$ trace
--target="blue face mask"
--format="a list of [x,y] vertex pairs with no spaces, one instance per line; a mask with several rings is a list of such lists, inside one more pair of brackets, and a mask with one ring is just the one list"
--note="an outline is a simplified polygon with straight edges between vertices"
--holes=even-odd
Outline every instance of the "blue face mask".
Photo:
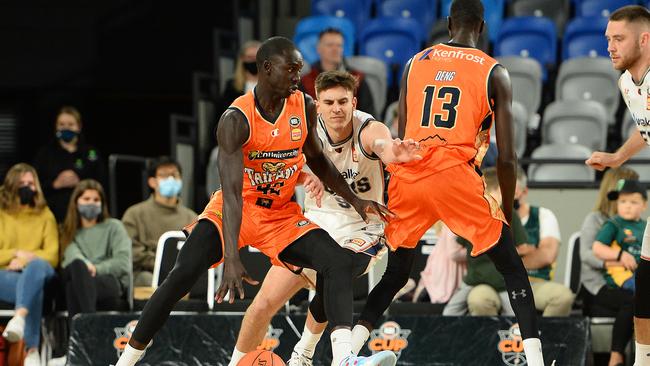
[[181,191],[182,187],[182,181],[173,177],[169,177],[164,179],[159,180],[159,192],[163,197],[170,198],[178,196]]
[[67,129],[63,129],[65,130],[60,130],[56,132],[56,134],[57,138],[67,143],[72,141],[73,140],[78,136],[78,132]]

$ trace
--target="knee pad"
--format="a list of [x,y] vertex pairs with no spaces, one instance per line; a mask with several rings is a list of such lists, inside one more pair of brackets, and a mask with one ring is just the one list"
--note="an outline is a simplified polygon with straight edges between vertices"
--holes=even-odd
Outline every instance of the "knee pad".
[[647,319],[650,318],[650,261],[641,259],[635,274],[635,316],[639,318],[643,318]]

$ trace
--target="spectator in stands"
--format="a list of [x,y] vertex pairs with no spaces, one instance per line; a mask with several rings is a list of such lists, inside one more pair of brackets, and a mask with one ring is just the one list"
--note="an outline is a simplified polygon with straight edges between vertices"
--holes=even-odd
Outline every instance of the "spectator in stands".
[[[503,277],[497,270],[492,261],[485,255],[474,257],[470,256],[471,243],[462,238],[458,238],[458,244],[465,248],[454,260],[467,263],[467,273],[458,289],[451,298],[443,310],[443,316],[462,316],[468,313],[473,316],[495,316],[499,315],[514,316],[514,312],[510,304]],[[495,168],[488,168],[483,171],[487,192],[501,205],[501,193]],[[525,244],[528,240],[527,235],[518,215],[514,212],[511,226],[513,231],[515,245]]]
[[517,250],[528,272],[534,296],[537,309],[543,311],[543,316],[569,316],[574,298],[572,291],[564,285],[552,281],[551,276],[552,269],[558,256],[560,241],[560,233],[558,221],[552,211],[546,208],[530,205],[527,201],[528,193],[527,178],[521,166],[518,170],[515,194],[515,208],[527,232],[528,238],[528,243],[517,246]]
[[61,234],[61,245],[64,250],[62,263],[65,292],[68,312],[70,317],[78,313],[91,313],[96,311],[97,302],[117,301],[128,287],[129,281],[131,241],[123,225],[119,220],[111,218],[108,212],[104,190],[100,183],[91,179],[81,181],[76,187],[70,201]]
[[53,214],[47,206],[35,168],[21,162],[10,168],[0,189],[0,269],[0,300],[15,304],[15,314],[8,323],[2,335],[12,343],[24,338],[28,354],[23,365],[30,366],[40,366],[40,358],[38,350],[40,339],[40,324],[42,315],[44,286],[55,274],[54,269],[57,265],[59,242],[56,222]]
[[64,220],[71,193],[80,180],[90,178],[105,182],[105,166],[97,150],[85,142],[81,134],[82,128],[82,117],[75,107],[63,106],[56,117],[56,139],[44,146],[35,157],[34,164],[42,179],[44,192],[50,208],[59,223]]
[[148,174],[148,184],[153,192],[149,199],[128,208],[122,219],[133,244],[133,258],[134,286],[151,286],[155,260],[155,256],[158,240],[163,233],[173,230],[179,230],[194,220],[198,214],[184,206],[180,201],[179,196],[182,187],[181,168],[177,162],[167,157],[161,157],[150,168]]
[[234,74],[232,78],[226,81],[225,87],[220,97],[216,107],[217,116],[224,112],[236,98],[252,90],[256,86],[258,78],[258,73],[256,61],[256,55],[261,43],[255,39],[244,43],[240,49],[236,63]]
[[603,272],[605,283],[596,295],[599,303],[613,309],[617,308],[616,319],[613,326],[610,359],[609,365],[616,365],[623,364],[625,347],[632,337],[634,326],[633,318],[634,314],[633,301],[634,287],[634,273],[640,260],[641,248],[646,222],[640,217],[647,207],[647,195],[646,188],[637,180],[619,180],[616,189],[609,192],[608,199],[616,201],[617,213],[606,221],[596,236],[596,240],[593,244],[593,252],[596,257],[605,263],[606,268]]
[[358,81],[358,86],[355,95],[357,99],[357,109],[364,111],[373,115],[377,115],[383,111],[375,111],[372,94],[368,85],[365,81],[363,73],[349,68],[346,64],[343,55],[344,40],[342,32],[335,28],[328,28],[319,33],[319,41],[317,47],[317,51],[320,57],[320,60],[311,65],[311,71],[302,77],[302,82],[301,89],[316,99],[315,85],[315,81],[318,75],[325,71],[340,70],[347,71],[354,75]]

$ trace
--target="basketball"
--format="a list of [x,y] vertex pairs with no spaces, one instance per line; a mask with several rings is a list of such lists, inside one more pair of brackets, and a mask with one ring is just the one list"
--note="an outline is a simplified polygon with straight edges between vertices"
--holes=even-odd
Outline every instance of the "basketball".
[[281,358],[273,352],[266,350],[258,350],[247,353],[239,362],[237,366],[284,366],[285,364]]

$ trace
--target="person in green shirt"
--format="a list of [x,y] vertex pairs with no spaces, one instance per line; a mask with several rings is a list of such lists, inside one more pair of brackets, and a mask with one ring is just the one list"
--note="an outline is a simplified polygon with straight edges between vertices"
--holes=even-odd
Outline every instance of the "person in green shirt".
[[112,302],[122,296],[129,283],[131,241],[121,221],[109,217],[104,191],[100,183],[91,179],[81,181],[73,191],[62,230],[61,242],[64,249],[62,265],[63,269],[62,277],[65,289],[67,306],[70,318],[78,313],[95,313],[98,302]]
[[42,315],[44,287],[55,274],[54,268],[57,264],[59,242],[55,217],[46,204],[36,170],[28,164],[20,163],[10,168],[0,189],[0,301],[15,304],[15,314],[7,324],[2,335],[10,342],[16,342],[24,338],[28,354],[23,365],[36,366],[40,365],[40,356],[38,351],[40,340],[40,326]]

